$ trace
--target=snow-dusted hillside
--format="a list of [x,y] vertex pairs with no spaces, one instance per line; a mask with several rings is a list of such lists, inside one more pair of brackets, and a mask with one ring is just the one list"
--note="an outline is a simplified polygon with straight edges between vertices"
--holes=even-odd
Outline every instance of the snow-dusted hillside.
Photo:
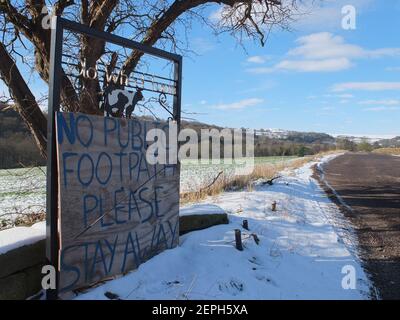
[[288,130],[278,129],[260,129],[255,131],[256,137],[263,138],[261,137],[266,137],[270,139],[279,140],[285,140],[293,142],[302,143],[317,143],[334,144],[335,140],[333,137],[325,133],[313,132],[304,132]]
[[273,139],[284,139],[288,136],[289,132],[289,131],[281,129],[260,129],[262,130],[257,130],[255,131],[256,135],[265,136],[266,136]]
[[386,145],[390,146],[393,145],[400,144],[400,137],[398,137],[394,135],[356,135],[336,134],[331,135],[333,136],[337,139],[346,139],[353,142],[358,143],[364,142],[373,143],[377,143],[381,145]]

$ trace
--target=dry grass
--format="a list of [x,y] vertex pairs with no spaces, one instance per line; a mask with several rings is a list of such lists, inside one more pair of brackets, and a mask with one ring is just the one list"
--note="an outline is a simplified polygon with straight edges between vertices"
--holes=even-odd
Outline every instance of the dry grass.
[[380,148],[375,150],[374,149],[373,153],[383,154],[392,155],[400,155],[400,148]]
[[14,223],[16,227],[17,226],[30,226],[38,222],[45,220],[46,216],[46,212],[44,211],[40,211],[42,212],[34,213],[30,213],[22,215],[16,219]]
[[[214,196],[224,191],[231,190],[240,190],[245,188],[250,191],[252,190],[254,181],[260,179],[271,179],[277,175],[281,170],[285,169],[286,166],[282,164],[257,164],[254,168],[253,172],[249,175],[234,176],[229,178],[222,174],[212,185],[207,188],[204,188],[199,191],[183,193],[180,195],[181,203],[185,203],[196,202],[201,200],[209,196]],[[299,160],[295,160],[296,162]]]
[[46,212],[44,211],[39,211],[41,212],[33,213],[35,212],[29,213],[21,213],[15,220],[7,219],[0,219],[0,231],[14,227],[22,226],[27,227],[31,226],[36,223],[42,221],[46,220]]
[[183,193],[180,194],[180,200],[182,204],[197,202],[204,199],[209,196],[214,196],[219,194],[224,191],[233,190],[240,190],[245,189],[249,191],[253,190],[254,182],[259,179],[268,180],[278,176],[280,172],[286,169],[295,169],[304,165],[321,157],[331,154],[347,152],[340,150],[331,151],[322,153],[312,156],[305,156],[305,157],[293,160],[287,163],[269,164],[270,163],[262,164],[256,164],[253,171],[250,175],[235,176],[228,178],[223,174],[210,186],[199,191]]

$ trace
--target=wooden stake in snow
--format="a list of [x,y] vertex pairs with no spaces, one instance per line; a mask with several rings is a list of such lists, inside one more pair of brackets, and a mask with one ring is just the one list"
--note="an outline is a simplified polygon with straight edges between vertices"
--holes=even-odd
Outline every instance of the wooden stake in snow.
[[238,251],[243,251],[242,241],[241,236],[241,231],[239,229],[235,229],[235,233],[236,249],[240,250]]
[[242,225],[244,229],[249,230],[248,224],[248,220],[243,220],[243,224]]
[[257,245],[258,245],[260,241],[257,235],[253,233],[252,236]]
[[272,211],[276,211],[276,206],[277,204],[275,200],[272,204]]

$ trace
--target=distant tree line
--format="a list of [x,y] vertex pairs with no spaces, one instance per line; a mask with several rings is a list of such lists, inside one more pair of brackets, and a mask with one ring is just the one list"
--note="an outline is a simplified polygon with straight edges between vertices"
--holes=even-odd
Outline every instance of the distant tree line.
[[288,137],[284,139],[277,139],[271,138],[264,136],[256,136],[255,143],[255,156],[259,157],[262,156],[299,156],[312,155],[317,153],[336,149],[336,146],[332,143],[324,143],[319,141],[309,142],[303,142],[297,137],[292,140]]
[[396,147],[396,137],[391,143],[387,142],[390,140],[381,140],[378,142],[372,142],[374,143],[369,142],[367,138],[361,139],[361,141],[357,143],[348,139],[344,138],[337,138],[336,140],[336,144],[338,149],[346,150],[356,152],[371,152],[371,151],[385,147]]
[[[324,133],[300,132],[291,131],[285,138],[277,139],[279,138],[272,138],[264,134],[256,134],[254,142],[255,143],[254,154],[256,157],[277,156],[299,156],[312,155],[317,153],[336,149],[335,140],[334,138]],[[210,125],[198,122],[192,122],[182,121],[182,128],[190,128],[195,130],[199,134],[202,129],[214,129],[220,130],[225,129],[214,125]],[[223,156],[224,140],[221,137],[220,146],[220,154],[222,158]],[[243,143],[243,151],[245,148],[245,143]],[[264,132],[263,130],[259,130],[260,133]],[[211,156],[211,146],[210,148],[210,158]],[[200,151],[200,146],[197,147]]]
[[[275,156],[305,156],[336,149],[352,151],[358,151],[369,152],[383,146],[394,146],[400,143],[400,137],[385,141],[383,145],[380,143],[370,143],[366,140],[357,143],[346,138],[339,138],[335,139],[327,134],[315,133],[291,132],[284,138],[279,139],[269,137],[265,135],[256,135],[254,153],[256,157]],[[41,156],[37,146],[34,142],[31,134],[17,112],[13,109],[4,105],[0,105],[0,169],[11,168],[16,168],[26,166],[41,166],[46,164],[45,159]],[[224,128],[197,122],[182,121],[182,128],[190,128],[195,130],[199,134],[202,129],[215,129],[220,130]],[[224,142],[221,138],[221,158],[223,155],[223,150]],[[198,147],[200,157],[200,144]]]
[[34,141],[30,132],[21,118],[18,113],[9,107],[2,105],[0,108],[0,169],[11,168],[16,168],[26,166],[34,166],[45,165],[45,161],[41,156],[37,146]]

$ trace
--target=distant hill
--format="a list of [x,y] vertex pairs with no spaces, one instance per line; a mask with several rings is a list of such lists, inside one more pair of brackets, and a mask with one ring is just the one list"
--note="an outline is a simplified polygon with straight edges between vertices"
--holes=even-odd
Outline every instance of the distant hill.
[[28,129],[17,112],[11,107],[4,104],[0,102],[0,138],[7,138],[15,134],[29,135],[30,133]]
[[290,141],[300,143],[314,143],[335,144],[335,138],[326,133],[312,132],[306,132],[294,131],[278,129],[261,129],[256,131],[256,135],[262,136],[266,136],[270,138],[275,139]]
[[379,145],[383,147],[389,147],[396,148],[400,147],[400,136],[398,136],[391,139],[383,139],[378,141]]
[[288,136],[287,134],[286,140],[295,142],[304,143],[317,143],[330,144],[334,144],[335,142],[335,138],[325,133],[307,132],[303,132],[289,131]]
[[[45,161],[40,155],[30,133],[17,112],[4,104],[0,106],[0,168],[13,168],[23,166],[45,165]],[[270,129],[256,130],[255,141],[255,156],[290,156],[295,155],[300,156],[317,153],[321,151],[326,151],[335,148],[335,138],[325,133],[304,132]],[[181,128],[190,128],[199,133],[203,129],[215,129],[219,130],[223,129],[222,127],[195,121],[187,121],[183,120],[181,124]],[[221,151],[223,147],[223,141],[221,141]]]
[[335,138],[325,133],[309,132],[303,132],[286,130],[278,129],[260,129],[256,131],[256,135],[261,136],[265,136],[273,139],[277,139],[285,141],[290,141],[298,143],[311,143],[335,144]]
[[364,143],[369,143],[374,145],[377,147],[399,147],[400,145],[400,136],[392,138],[385,138],[377,136],[360,136],[342,135],[338,135],[334,138],[336,138],[336,140],[342,139],[341,140],[345,139],[353,142],[357,144]]

